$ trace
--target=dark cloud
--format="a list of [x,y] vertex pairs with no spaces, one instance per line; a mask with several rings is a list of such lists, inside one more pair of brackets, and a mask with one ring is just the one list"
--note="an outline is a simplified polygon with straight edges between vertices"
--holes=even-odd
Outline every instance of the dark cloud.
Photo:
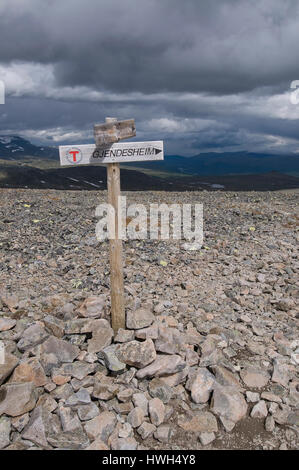
[[2,10],[0,20],[0,61],[21,60],[55,64],[55,76],[60,85],[82,85],[120,92],[139,91],[146,93],[162,91],[206,91],[216,93],[227,93],[242,92],[263,85],[276,85],[296,75],[299,63],[295,60],[298,36],[298,21],[299,5],[296,0],[240,0],[236,1],[160,0],[91,0],[84,2],[80,0],[48,1],[27,0],[23,1],[10,0]]
[[239,148],[295,151],[297,146],[299,114],[283,98],[292,80],[299,79],[297,48],[299,32],[299,4],[297,0],[144,0],[5,0],[0,1],[0,75],[6,71],[8,91],[6,104],[0,106],[0,132],[12,131],[61,142],[76,138],[91,139],[93,123],[103,121],[107,115],[136,119],[138,138],[166,138],[172,152],[194,153],[198,150]]

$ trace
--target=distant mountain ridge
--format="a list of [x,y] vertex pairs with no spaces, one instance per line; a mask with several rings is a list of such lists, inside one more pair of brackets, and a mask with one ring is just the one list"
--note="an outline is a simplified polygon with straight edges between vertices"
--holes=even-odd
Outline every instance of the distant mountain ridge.
[[[266,154],[247,152],[243,151],[241,152],[224,152],[218,153],[214,152],[204,153],[191,157],[185,157],[177,155],[166,155],[164,161],[147,161],[127,163],[126,166],[138,168],[142,168],[185,175],[190,175],[211,176],[249,174],[261,174],[275,172],[290,174],[299,174],[299,154],[287,155]],[[19,136],[14,135],[12,136],[0,136],[0,159],[22,161],[27,157],[42,158],[54,160],[59,160],[59,155],[58,148],[49,146],[38,146]]]
[[58,147],[38,146],[33,144],[28,140],[16,135],[2,136],[0,134],[0,158],[6,160],[22,160],[28,156],[39,158],[58,159],[59,157]]
[[[137,191],[201,191],[205,190],[212,191],[267,191],[299,188],[299,178],[274,172],[260,175],[214,176],[204,177],[195,175],[182,177],[182,176],[162,178],[131,169],[121,169],[121,182],[122,190]],[[106,170],[105,166],[84,166],[42,169],[22,163],[10,163],[0,164],[0,188],[56,189],[65,190],[107,190]]]
[[184,157],[176,155],[169,156],[165,156],[164,161],[135,162],[127,165],[136,167],[184,174],[199,175],[203,176],[208,175],[256,174],[260,174],[272,172],[287,173],[299,173],[299,155],[286,155],[264,154],[245,152],[233,152],[215,153],[203,153],[193,157]]

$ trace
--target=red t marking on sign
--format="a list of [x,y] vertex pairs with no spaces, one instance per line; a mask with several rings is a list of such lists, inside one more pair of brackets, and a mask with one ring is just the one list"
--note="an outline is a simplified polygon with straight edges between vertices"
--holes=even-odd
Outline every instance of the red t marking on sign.
[[76,162],[76,155],[80,152],[77,150],[72,150],[74,151],[69,151],[70,155],[71,153],[73,157],[73,161]]

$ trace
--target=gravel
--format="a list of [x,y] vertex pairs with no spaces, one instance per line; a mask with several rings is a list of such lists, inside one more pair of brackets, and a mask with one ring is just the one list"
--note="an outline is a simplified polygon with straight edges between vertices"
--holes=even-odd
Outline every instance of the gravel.
[[204,447],[214,449],[298,449],[299,355],[298,324],[298,191],[273,192],[127,192],[127,203],[204,203],[204,246],[186,246],[186,240],[131,240],[124,242],[124,276],[127,328],[114,337],[110,327],[109,266],[109,243],[96,241],[95,232],[95,207],[107,199],[106,191],[5,190],[0,190],[0,339],[5,347],[5,361],[0,367],[0,447],[6,449],[200,449]]

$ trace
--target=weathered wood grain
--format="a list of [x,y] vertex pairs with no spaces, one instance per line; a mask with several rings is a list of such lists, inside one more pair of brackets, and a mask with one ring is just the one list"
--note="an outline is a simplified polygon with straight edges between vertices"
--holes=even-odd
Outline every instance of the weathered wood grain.
[[115,239],[110,239],[109,244],[110,258],[111,308],[112,329],[117,332],[119,328],[125,328],[125,312],[124,297],[123,274],[123,257],[122,240],[118,238],[118,196],[120,196],[120,169],[118,163],[111,163],[107,165],[107,177],[108,199],[108,203],[114,207],[115,213]]
[[118,142],[118,141],[136,136],[136,132],[135,123],[134,119],[132,119],[121,121],[111,120],[115,118],[106,118],[110,120],[103,124],[94,124],[94,134],[96,145],[97,147],[101,147]]
[[[118,199],[120,195],[120,168],[118,163],[109,163],[107,166],[107,179],[108,199],[108,203],[114,207],[114,215],[115,219],[114,223],[115,229],[115,238],[109,240],[110,266],[110,273],[111,309],[111,315],[112,327],[115,333],[121,328],[125,329],[125,309],[124,296],[123,273],[123,257],[122,240],[118,238],[118,224],[119,220],[118,209]],[[118,120],[114,118],[106,118],[106,124],[114,123]]]

